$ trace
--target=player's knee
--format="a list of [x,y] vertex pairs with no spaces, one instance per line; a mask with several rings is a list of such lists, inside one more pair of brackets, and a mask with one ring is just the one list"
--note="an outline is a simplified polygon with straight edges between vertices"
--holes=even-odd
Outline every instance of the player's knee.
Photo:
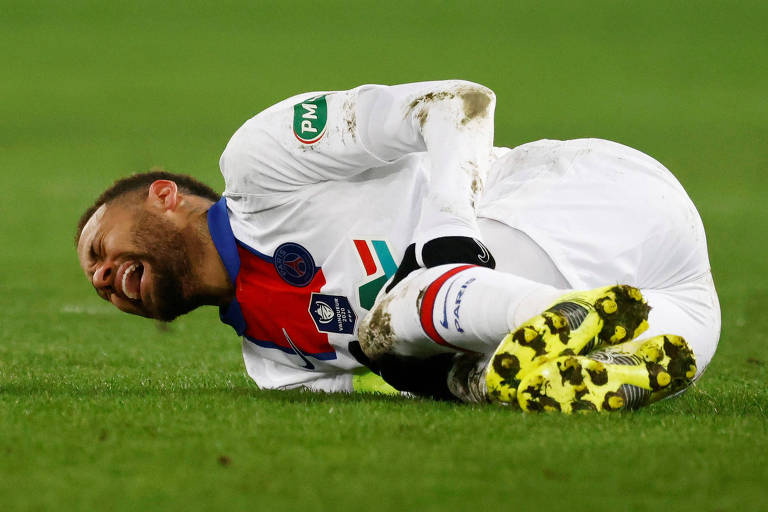
[[395,338],[391,323],[392,319],[391,313],[388,309],[393,296],[386,296],[381,300],[377,301],[372,310],[364,317],[358,330],[358,339],[360,347],[366,356],[372,360],[376,360],[383,355],[391,352],[395,341]]
[[427,288],[448,269],[460,266],[452,265],[426,269],[420,268],[410,273],[392,289],[386,293],[382,290],[373,307],[363,319],[358,330],[358,339],[362,350],[370,359],[375,360],[385,354],[395,354],[401,356],[425,357],[444,351],[442,346],[434,344],[425,332],[421,320],[422,305]]

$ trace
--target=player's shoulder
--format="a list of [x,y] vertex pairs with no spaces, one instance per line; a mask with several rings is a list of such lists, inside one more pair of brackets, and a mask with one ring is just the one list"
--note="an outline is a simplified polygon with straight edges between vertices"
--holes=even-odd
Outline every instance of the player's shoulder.
[[284,99],[262,110],[248,119],[236,130],[231,139],[227,149],[236,150],[238,141],[243,138],[251,137],[260,130],[265,130],[269,131],[270,123],[278,116],[284,115],[286,111],[290,110],[296,105],[313,98],[322,97],[330,93],[330,91],[317,91],[297,94]]
[[255,149],[262,150],[262,144],[270,145],[278,141],[279,136],[294,130],[289,130],[296,119],[310,109],[310,113],[321,121],[323,115],[327,115],[327,107],[330,97],[350,91],[337,91],[321,90],[295,94],[280,101],[259,112],[247,120],[234,132],[225,148],[223,156],[238,157]]
[[364,84],[351,89],[341,90],[319,90],[301,93],[290,96],[261,111],[244,122],[232,135],[222,154],[222,162],[244,159],[269,158],[273,150],[290,149],[289,153],[296,153],[296,148],[305,150],[321,139],[328,125],[343,119],[354,117],[355,99],[361,90],[382,86],[374,84]]
[[350,110],[349,91],[312,91],[293,95],[263,110],[243,123],[230,138],[220,158],[220,169],[227,185],[227,192],[234,194],[264,195],[291,192],[302,186],[327,179],[328,159],[353,161],[345,151],[349,149],[335,141],[329,142],[327,132],[332,132],[332,138],[337,137],[338,127],[344,119],[344,109]]

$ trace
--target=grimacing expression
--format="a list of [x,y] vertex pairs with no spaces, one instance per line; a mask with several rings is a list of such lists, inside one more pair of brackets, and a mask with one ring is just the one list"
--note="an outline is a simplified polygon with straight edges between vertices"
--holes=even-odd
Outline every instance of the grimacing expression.
[[133,209],[112,203],[99,208],[84,227],[78,245],[78,255],[83,269],[99,295],[122,311],[169,322],[201,305],[201,299],[190,294],[191,273],[187,242],[182,231],[172,223],[161,216],[142,209]]

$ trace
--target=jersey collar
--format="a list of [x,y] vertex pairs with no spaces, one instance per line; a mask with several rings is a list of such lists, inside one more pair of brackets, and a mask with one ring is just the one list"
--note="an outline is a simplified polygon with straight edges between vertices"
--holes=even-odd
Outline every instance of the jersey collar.
[[[208,210],[207,218],[209,230],[212,240],[226,269],[231,282],[235,287],[240,268],[240,260],[234,235],[231,227],[225,198],[222,198]],[[242,314],[241,307],[235,297],[231,303],[225,306],[221,306],[219,311],[221,321],[233,327],[239,335],[243,335],[246,329],[246,323]]]

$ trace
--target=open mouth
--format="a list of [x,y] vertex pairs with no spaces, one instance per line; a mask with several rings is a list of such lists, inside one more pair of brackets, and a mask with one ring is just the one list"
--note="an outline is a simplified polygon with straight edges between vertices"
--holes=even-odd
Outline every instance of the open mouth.
[[129,265],[122,273],[121,283],[120,287],[124,295],[129,299],[136,301],[141,299],[141,282],[144,270],[143,263],[135,262]]

